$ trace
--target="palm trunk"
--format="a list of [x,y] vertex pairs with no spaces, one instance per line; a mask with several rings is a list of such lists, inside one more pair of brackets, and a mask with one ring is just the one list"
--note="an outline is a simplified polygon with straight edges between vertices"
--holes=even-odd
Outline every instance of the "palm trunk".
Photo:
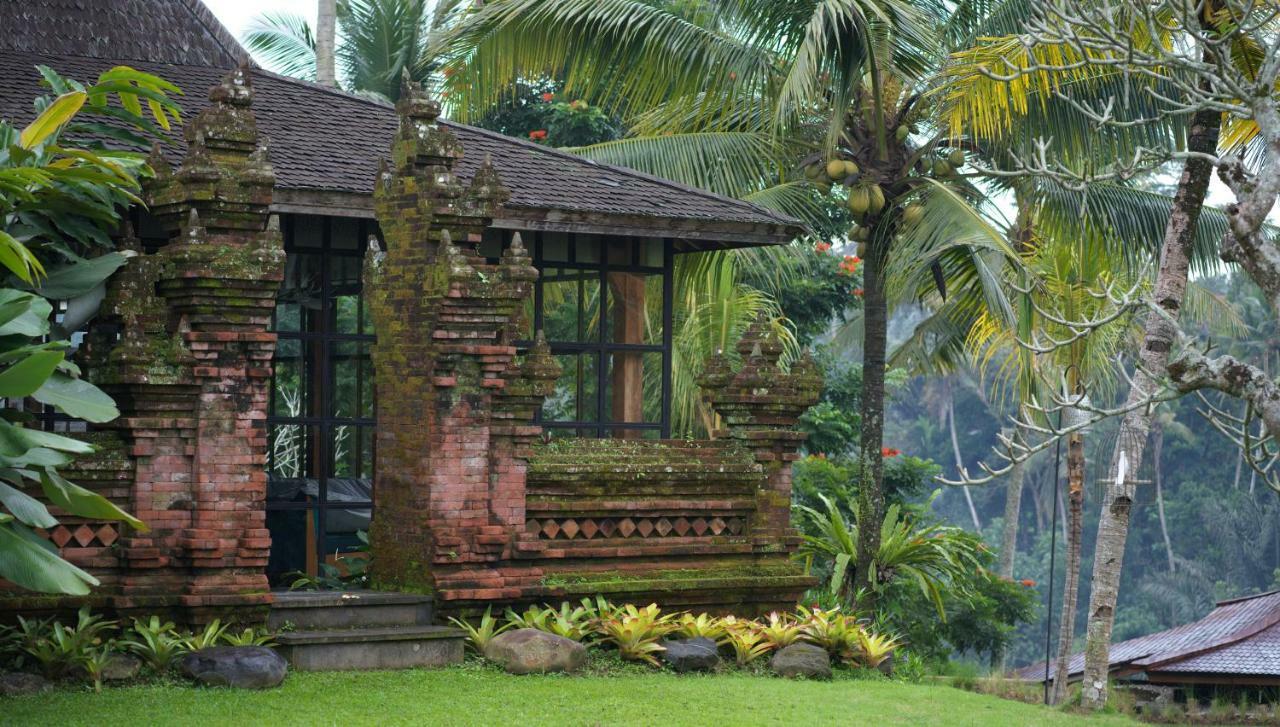
[[1165,512],[1162,488],[1162,472],[1161,463],[1164,434],[1164,426],[1161,420],[1157,419],[1154,424],[1154,429],[1152,437],[1152,455],[1157,504],[1160,527],[1165,547],[1169,572],[1173,574],[1176,569],[1174,555],[1169,534]]
[[1069,434],[1067,466],[1069,513],[1070,528],[1067,537],[1067,555],[1057,656],[1051,704],[1060,704],[1065,697],[1078,596],[1081,553],[1085,463],[1083,435],[1079,433]]
[[316,29],[315,47],[316,63],[316,80],[319,84],[336,87],[335,49],[336,41],[336,0],[318,0],[318,15]]
[[[1082,704],[1089,709],[1100,709],[1107,701],[1110,644],[1136,476],[1140,469],[1152,417],[1149,407],[1137,407],[1123,418],[1110,472],[1117,473],[1122,456],[1127,467],[1123,477],[1109,477],[1099,520],[1089,608]],[[1169,317],[1149,315],[1145,323],[1144,340],[1128,398],[1131,407],[1155,391],[1167,368],[1187,284],[1190,251],[1213,168],[1205,157],[1191,157],[1186,161],[1165,234],[1153,298]],[[1215,110],[1201,110],[1193,116],[1187,146],[1188,151],[1211,155],[1216,152],[1221,114]]]
[[874,609],[875,596],[870,574],[872,559],[879,549],[881,524],[884,518],[883,456],[884,381],[887,339],[887,303],[884,285],[884,267],[887,260],[887,240],[879,242],[873,234],[864,263],[864,328],[860,455],[862,463],[858,496],[858,552],[854,593],[861,591],[868,600],[858,604],[860,609],[870,611]]
[[1016,553],[1022,497],[1027,463],[1019,460],[1013,466],[1008,476],[1002,534],[1001,548],[998,563],[998,573],[1002,578],[1011,579],[1013,575]]

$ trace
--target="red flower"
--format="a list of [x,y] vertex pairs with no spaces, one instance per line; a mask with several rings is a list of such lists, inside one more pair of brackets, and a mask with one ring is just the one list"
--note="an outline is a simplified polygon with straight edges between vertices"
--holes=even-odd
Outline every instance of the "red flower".
[[855,288],[852,292],[853,295],[857,297],[863,297],[864,293],[863,288]]
[[547,131],[544,129],[540,129],[536,130],[530,131],[528,135],[530,140],[538,141],[541,140],[545,140],[547,137]]
[[1024,579],[1020,581],[1021,585],[1025,587],[1031,588],[1036,586],[1036,581],[1029,579]]
[[820,253],[824,253],[830,250],[832,246],[830,243],[824,242],[818,242],[815,246],[816,251]]
[[550,92],[547,92],[540,95],[543,102],[551,102],[554,98],[554,94]]
[[886,447],[882,448],[882,457],[892,457],[900,455],[901,451],[897,449]]
[[855,274],[862,261],[855,255],[846,255],[843,259],[839,266],[840,273],[846,275],[851,275]]

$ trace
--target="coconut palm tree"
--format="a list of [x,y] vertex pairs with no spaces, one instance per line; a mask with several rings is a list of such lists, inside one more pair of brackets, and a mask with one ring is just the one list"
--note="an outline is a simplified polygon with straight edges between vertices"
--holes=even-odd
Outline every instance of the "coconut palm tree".
[[[921,103],[922,94],[945,58],[946,41],[968,35],[962,27],[982,15],[992,3],[945,3],[926,0],[752,0],[682,3],[635,0],[514,0],[485,4],[451,31],[446,46],[449,93],[459,119],[480,115],[520,78],[548,76],[565,79],[565,91],[603,105],[624,117],[632,135],[606,148],[614,160],[744,198],[802,209],[810,199],[839,199],[859,222],[848,234],[860,246],[863,262],[863,374],[860,519],[878,523],[884,516],[881,463],[888,296],[886,281],[891,263],[925,273],[911,276],[911,294],[946,286],[948,295],[975,295],[999,301],[999,291],[973,292],[1000,279],[991,270],[1017,258],[985,214],[981,192],[955,173],[967,152],[937,135],[936,104]],[[856,589],[867,593],[869,554],[877,552],[879,529],[861,529]]]
[[[269,66],[286,75],[337,85],[349,91],[368,94],[390,100],[398,98],[402,74],[406,72],[416,81],[428,80],[436,67],[435,55],[430,43],[431,33],[442,29],[461,16],[460,0],[337,0],[334,6],[337,30],[336,43],[330,52],[318,46],[316,36],[305,18],[291,13],[269,13],[255,18],[244,38],[246,46]],[[336,78],[330,78],[328,66],[336,60]]]

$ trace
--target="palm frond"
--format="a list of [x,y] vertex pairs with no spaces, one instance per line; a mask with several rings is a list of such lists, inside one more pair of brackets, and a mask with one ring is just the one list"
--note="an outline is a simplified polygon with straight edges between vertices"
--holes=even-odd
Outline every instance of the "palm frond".
[[252,19],[244,37],[245,46],[268,67],[284,75],[310,81],[315,79],[316,69],[315,40],[311,27],[304,17],[290,13],[277,12],[263,14]]

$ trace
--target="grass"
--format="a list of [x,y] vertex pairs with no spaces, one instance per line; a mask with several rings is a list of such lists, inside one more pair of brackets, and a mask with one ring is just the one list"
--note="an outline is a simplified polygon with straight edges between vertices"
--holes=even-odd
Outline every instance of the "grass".
[[366,724],[499,725],[818,725],[864,723],[883,725],[1135,725],[1117,714],[1088,718],[940,686],[906,684],[882,679],[838,679],[832,682],[792,681],[740,673],[692,676],[630,670],[611,676],[510,676],[472,661],[461,666],[431,671],[292,673],[280,689],[252,692],[158,683],[108,689],[99,695],[78,687],[0,701],[1,721],[7,725],[193,724],[202,726],[255,724],[290,725]]

